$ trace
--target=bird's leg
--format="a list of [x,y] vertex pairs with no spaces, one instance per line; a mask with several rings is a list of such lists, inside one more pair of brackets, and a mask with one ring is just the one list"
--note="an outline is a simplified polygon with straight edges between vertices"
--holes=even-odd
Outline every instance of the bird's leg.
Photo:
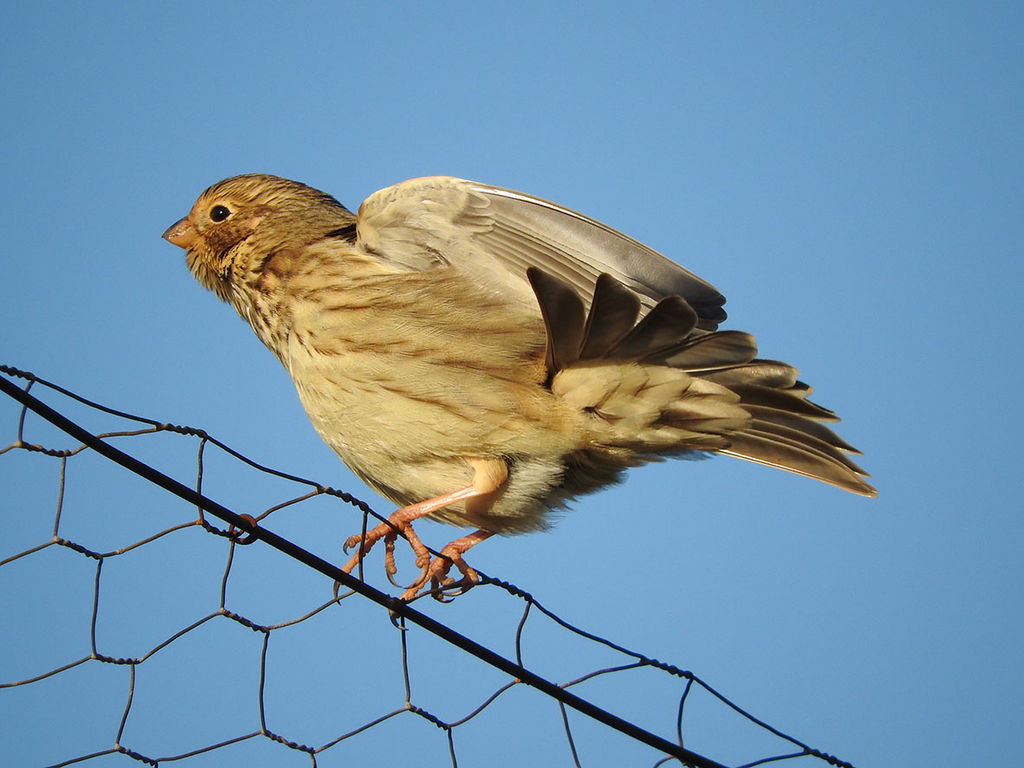
[[[459,594],[477,583],[479,579],[477,572],[468,565],[463,558],[464,553],[477,544],[493,535],[493,532],[479,529],[473,533],[452,541],[441,550],[439,557],[435,557],[430,563],[423,584],[428,578],[431,583],[431,591],[437,599],[444,600],[440,593],[456,586],[460,589],[454,594]],[[458,568],[463,578],[458,582],[446,575],[453,564]],[[402,600],[411,600],[422,585],[416,585],[403,593]]]
[[463,575],[462,582],[470,586],[478,580],[478,576],[465,562],[462,556],[470,547],[490,536],[491,532],[480,530],[452,542],[441,551],[449,559],[437,558],[431,559],[430,554],[412,528],[412,523],[416,520],[460,501],[466,501],[467,514],[482,513],[492,505],[508,475],[508,466],[502,458],[465,458],[474,472],[473,484],[455,491],[401,508],[390,515],[387,521],[362,534],[350,537],[345,544],[345,550],[358,546],[355,554],[342,569],[350,573],[380,538],[385,540],[385,568],[390,580],[396,572],[394,561],[394,544],[400,531],[406,537],[415,553],[417,566],[421,569],[420,575],[401,597],[405,600],[412,599],[429,580],[435,587],[448,586],[455,583],[451,578],[442,582],[453,562]]
[[383,538],[389,553],[386,566],[390,576],[395,573],[393,554],[393,545],[399,532],[406,537],[417,557],[417,566],[425,571],[431,555],[412,528],[412,522],[456,502],[479,495],[479,491],[471,485],[462,489],[398,509],[390,515],[388,519],[365,533],[351,536],[344,544],[345,551],[358,545],[355,555],[341,569],[350,573],[379,540]]

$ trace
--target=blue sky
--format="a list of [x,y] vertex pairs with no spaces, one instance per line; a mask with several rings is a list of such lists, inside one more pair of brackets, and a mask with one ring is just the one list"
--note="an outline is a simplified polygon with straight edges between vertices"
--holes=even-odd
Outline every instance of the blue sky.
[[[328,191],[352,209],[376,189],[416,176],[445,173],[526,191],[587,213],[658,249],[716,285],[728,298],[729,326],[755,333],[764,356],[788,360],[843,419],[841,434],[860,449],[881,493],[874,501],[729,458],[646,466],[616,488],[580,500],[550,533],[488,541],[472,553],[475,566],[521,586],[569,622],[692,672],[775,727],[859,766],[1003,763],[1020,737],[1023,557],[1016,463],[1021,373],[1022,111],[1021,8],[1015,3],[523,3],[501,8],[476,4],[178,3],[12,6],[2,23],[3,173],[3,361],[123,410],[203,428],[257,461],[355,493],[385,513],[391,509],[346,470],[310,428],[286,374],[236,315],[190,278],[180,251],[159,238],[210,182],[253,170],[289,176]],[[319,744],[403,702],[395,632],[381,609],[349,600],[321,624],[276,635],[272,725],[289,738]],[[137,695],[122,743],[144,754],[176,755],[259,727],[253,704],[254,638],[219,626],[189,635],[138,667]],[[212,609],[225,563],[223,541],[197,535],[168,538],[104,565],[101,639],[109,655],[137,657]],[[0,599],[10,620],[0,634],[0,682],[30,677],[86,654],[94,562],[53,548],[0,569]],[[93,663],[38,684],[0,690],[3,752],[16,765],[45,765],[112,746],[125,700],[125,670]],[[191,514],[99,460],[69,461],[70,527],[100,549],[124,546]],[[459,765],[572,764],[556,706],[519,688],[498,709],[455,732]],[[233,592],[235,609],[265,624],[291,619],[329,598],[329,585],[253,546],[237,556],[248,577]],[[424,636],[409,635],[423,705],[451,720],[467,714],[505,679]],[[47,540],[53,522],[54,464],[3,455],[5,556]],[[418,748],[429,766],[449,760],[443,732],[401,717],[323,753],[319,764],[395,765]],[[447,606],[416,604],[508,656],[522,604],[482,588]],[[657,677],[618,675],[590,689],[603,705],[671,738],[677,692]],[[360,517],[316,500],[266,524],[333,560]],[[609,662],[539,624],[535,644],[539,670],[561,683]],[[575,717],[574,732],[582,765],[652,765],[658,757]],[[240,512],[265,509],[281,497],[224,460],[205,482],[211,496]],[[307,764],[305,756],[258,738],[181,765]],[[694,704],[692,749],[728,763],[741,728]],[[162,435],[126,443],[187,483],[194,475],[194,448]],[[17,408],[0,403],[0,444],[15,439]],[[436,548],[458,531],[428,523],[421,533]],[[84,764],[128,763],[116,755]]]

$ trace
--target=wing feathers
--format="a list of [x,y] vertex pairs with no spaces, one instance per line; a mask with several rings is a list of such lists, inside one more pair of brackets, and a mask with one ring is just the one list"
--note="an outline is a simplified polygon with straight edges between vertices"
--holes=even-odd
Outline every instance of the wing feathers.
[[714,369],[724,366],[735,366],[751,362],[757,353],[756,341],[750,334],[738,331],[721,331],[689,339],[663,358],[662,362],[667,365],[688,370]]
[[584,327],[584,309],[582,300],[567,284],[532,266],[527,272],[528,279],[535,292],[547,331],[547,342],[546,363],[550,376],[579,359],[579,352],[582,346]]
[[789,388],[797,384],[798,370],[792,366],[778,361],[760,359],[746,364],[733,364],[725,366],[712,366],[700,371],[701,366],[694,364],[687,366],[704,378],[728,386],[749,383],[758,383],[775,388]]
[[[758,359],[754,337],[738,331],[714,332],[725,317],[723,296],[708,283],[640,243],[582,214],[521,193],[446,176],[411,180],[377,192],[361,205],[357,222],[357,246],[390,269],[425,271],[447,264],[477,277],[481,284],[529,298],[531,287],[547,329],[548,384],[598,418],[616,421],[620,443],[606,445],[612,474],[635,461],[622,451],[644,452],[645,439],[652,454],[708,449],[803,474],[867,496],[876,492],[862,479],[866,474],[844,454],[856,451],[821,422],[837,420],[834,413],[808,400],[811,388],[797,380],[797,370],[784,362]],[[602,398],[611,410],[603,416],[589,400]],[[645,371],[635,387],[614,377],[635,375]],[[597,455],[588,453],[578,463],[594,468]]]
[[597,278],[589,313],[584,322],[584,302],[569,284],[534,267],[528,271],[547,328],[549,380],[553,392],[605,423],[605,438],[617,462],[625,448],[641,456],[690,451],[718,452],[805,475],[862,495],[875,495],[875,490],[862,479],[868,475],[846,454],[859,453],[821,422],[838,420],[833,412],[808,400],[812,389],[797,379],[796,368],[781,362],[755,359],[756,343],[752,335],[737,331],[703,332],[697,328],[698,314],[679,296],[663,299],[637,323],[639,302],[623,284],[606,274]]
[[581,359],[602,357],[632,330],[640,311],[640,302],[634,293],[606,274],[602,274],[597,279],[593,298],[585,326],[584,341],[580,354]]
[[698,320],[696,312],[680,296],[672,296],[662,300],[617,344],[607,352],[609,356],[619,359],[644,359],[653,358],[666,350],[678,346],[694,329]]
[[642,306],[649,310],[666,297],[680,295],[696,312],[700,329],[713,331],[726,316],[722,306],[726,300],[713,286],[650,248],[605,225],[576,212],[535,197],[492,186],[449,177],[436,176],[410,180],[375,192],[360,206],[357,222],[358,244],[371,256],[396,269],[427,270],[447,263],[505,287],[516,285],[526,290],[526,270],[533,266],[568,283],[588,306],[600,274],[608,273],[635,293]]
[[[649,306],[666,297],[676,295],[685,299],[698,314],[701,328],[712,330],[726,317],[723,309],[724,297],[710,284],[651,249],[621,233],[582,214],[544,200],[517,192],[474,182],[464,182],[474,191],[486,196],[491,204],[496,228],[507,232],[518,238],[527,233],[542,233],[551,257],[557,262],[572,261],[576,269],[583,268],[580,281],[570,281],[588,297],[592,292],[596,274],[607,272],[641,295],[643,303]],[[549,269],[551,264],[537,263],[538,268]],[[592,280],[586,272],[595,273]]]

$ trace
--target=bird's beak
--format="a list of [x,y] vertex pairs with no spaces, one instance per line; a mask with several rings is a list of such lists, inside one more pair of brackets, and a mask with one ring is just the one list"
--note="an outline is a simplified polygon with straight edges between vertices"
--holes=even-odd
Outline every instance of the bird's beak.
[[171,243],[185,249],[187,249],[197,240],[198,234],[188,217],[185,217],[174,224],[163,233],[162,237]]

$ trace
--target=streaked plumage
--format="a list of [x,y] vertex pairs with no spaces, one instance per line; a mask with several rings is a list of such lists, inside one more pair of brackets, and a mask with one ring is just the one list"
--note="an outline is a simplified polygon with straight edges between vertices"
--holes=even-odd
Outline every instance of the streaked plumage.
[[[200,283],[234,306],[291,374],[305,409],[320,435],[363,480],[398,505],[419,505],[392,518],[417,546],[408,523],[425,512],[454,524],[482,529],[468,545],[445,550],[471,580],[473,573],[461,560],[463,550],[491,533],[516,533],[545,527],[549,511],[576,496],[616,481],[627,467],[696,450],[726,454],[796,472],[862,495],[876,495],[848,454],[857,452],[822,422],[837,421],[833,413],[808,401],[809,390],[789,364],[757,358],[754,337],[738,331],[718,331],[725,299],[712,286],[651,249],[581,214],[520,193],[449,177],[417,178],[379,191],[363,202],[356,217],[323,192],[277,177],[253,174],[227,179],[205,190],[189,214],[163,235],[186,250],[189,267]],[[424,550],[418,550],[424,575],[405,595],[410,598],[428,579],[443,584],[444,563],[427,566]],[[384,526],[377,537],[394,538]]]

